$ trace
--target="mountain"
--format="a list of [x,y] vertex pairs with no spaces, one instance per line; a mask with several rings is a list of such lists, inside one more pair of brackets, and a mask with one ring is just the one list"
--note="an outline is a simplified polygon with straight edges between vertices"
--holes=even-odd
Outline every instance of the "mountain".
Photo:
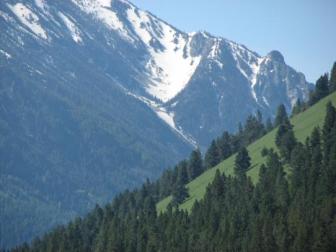
[[204,149],[212,139],[225,129],[231,131],[250,114],[260,110],[265,118],[274,116],[275,110],[279,103],[284,103],[289,111],[298,98],[306,100],[311,84],[306,82],[304,75],[287,66],[282,55],[276,50],[263,57],[241,45],[226,39],[213,36],[205,32],[184,33],[150,13],[141,10],[126,0],[81,0],[63,1],[29,0],[6,0],[0,2],[0,25],[1,29],[0,52],[0,110],[1,212],[1,246],[9,246],[37,235],[58,223],[63,223],[76,215],[85,213],[97,203],[107,202],[120,191],[138,185],[147,178],[154,179],[166,168],[186,156],[189,151],[197,146]]

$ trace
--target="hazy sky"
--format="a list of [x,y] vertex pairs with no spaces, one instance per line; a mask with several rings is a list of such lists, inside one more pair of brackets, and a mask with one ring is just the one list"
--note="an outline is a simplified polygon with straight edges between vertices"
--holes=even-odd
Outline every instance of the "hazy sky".
[[129,0],[142,9],[148,10],[157,16],[183,31],[187,32],[204,30],[216,35],[238,42],[263,55],[274,49],[281,51],[289,65],[304,73],[309,81],[315,82],[318,77],[325,72],[329,72],[333,62],[336,61],[336,0],[206,0]]

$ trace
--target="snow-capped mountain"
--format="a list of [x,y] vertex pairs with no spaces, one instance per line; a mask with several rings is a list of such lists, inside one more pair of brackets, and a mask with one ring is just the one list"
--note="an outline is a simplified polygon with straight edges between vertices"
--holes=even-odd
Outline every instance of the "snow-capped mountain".
[[[307,97],[310,85],[302,74],[287,66],[282,55],[276,50],[263,57],[243,46],[227,39],[216,37],[204,32],[184,33],[150,13],[142,10],[125,0],[2,0],[0,4],[0,91],[0,128],[3,138],[0,143],[1,157],[1,200],[7,204],[6,212],[1,214],[1,222],[6,218],[7,228],[15,225],[15,229],[1,230],[2,243],[9,245],[17,241],[30,238],[56,223],[68,220],[71,216],[84,213],[97,202],[106,202],[117,192],[140,183],[147,177],[154,178],[165,168],[185,156],[195,146],[206,147],[211,139],[221,134],[223,130],[233,131],[250,114],[260,110],[265,117],[273,117],[277,106],[283,102],[289,110],[298,98],[303,99]],[[30,216],[31,222],[17,226],[23,216]],[[16,209],[25,209],[25,214],[18,216]],[[14,237],[19,229],[21,236]],[[38,218],[40,225],[33,225]]]

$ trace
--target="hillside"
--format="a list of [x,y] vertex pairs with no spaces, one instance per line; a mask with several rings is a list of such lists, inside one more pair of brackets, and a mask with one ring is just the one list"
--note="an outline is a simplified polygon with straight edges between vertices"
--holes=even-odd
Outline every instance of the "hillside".
[[[336,251],[336,203],[335,199],[336,191],[336,108],[329,102],[322,114],[322,110],[327,100],[332,100],[335,105],[335,93],[333,95],[313,107],[310,112],[295,119],[297,130],[301,129],[304,135],[315,125],[320,125],[321,129],[313,130],[311,135],[307,137],[304,145],[295,140],[293,129],[288,127],[286,134],[277,134],[277,145],[280,149],[279,154],[269,149],[266,161],[260,168],[259,179],[253,184],[252,180],[247,178],[246,173],[235,169],[236,176],[227,175],[217,171],[213,181],[207,188],[203,198],[195,204],[190,212],[169,207],[164,213],[157,215],[155,203],[159,188],[155,184],[148,182],[138,189],[122,193],[109,204],[102,208],[98,206],[84,218],[77,218],[67,225],[58,228],[29,244],[25,244],[12,250],[13,252],[76,251],[94,251],[98,252],[113,251],[169,251],[173,252],[192,251],[258,251],[262,252],[277,251]],[[294,145],[281,145],[288,136],[292,138]],[[279,127],[289,126],[286,115]],[[286,176],[285,167],[291,170],[292,176]],[[325,118],[315,117],[318,113],[326,116]],[[318,118],[323,121],[323,125],[317,122]]]
[[[314,128],[318,126],[321,127],[324,121],[326,104],[330,101],[335,105],[336,103],[336,94],[335,92],[320,101],[312,107],[292,118],[291,121],[294,127],[295,136],[296,136],[298,140],[303,142],[311,133]],[[208,170],[194,180],[187,184],[190,196],[179,208],[190,211],[195,201],[203,198],[205,194],[207,186],[213,181],[217,170],[218,170],[226,175],[232,175],[233,173],[235,155],[232,156],[211,169]],[[248,174],[254,183],[258,180],[259,169],[261,164],[265,162],[265,160],[261,155],[261,151],[263,147],[270,148],[275,148],[275,144],[274,141],[277,129],[274,129],[266,135],[252,144],[248,146],[248,149],[252,164]],[[167,197],[157,204],[158,213],[164,211],[171,200],[171,197]]]

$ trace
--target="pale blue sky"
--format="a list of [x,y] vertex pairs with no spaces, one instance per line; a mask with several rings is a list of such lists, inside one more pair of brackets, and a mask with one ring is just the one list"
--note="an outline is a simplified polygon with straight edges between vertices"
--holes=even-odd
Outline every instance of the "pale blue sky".
[[274,49],[281,51],[285,58],[286,62],[297,70],[303,72],[309,81],[314,82],[323,73],[329,71],[336,58],[336,0],[207,0],[130,0],[136,5],[142,9],[148,10],[157,16],[183,31],[187,32],[204,30],[216,35],[238,42],[263,55]]

